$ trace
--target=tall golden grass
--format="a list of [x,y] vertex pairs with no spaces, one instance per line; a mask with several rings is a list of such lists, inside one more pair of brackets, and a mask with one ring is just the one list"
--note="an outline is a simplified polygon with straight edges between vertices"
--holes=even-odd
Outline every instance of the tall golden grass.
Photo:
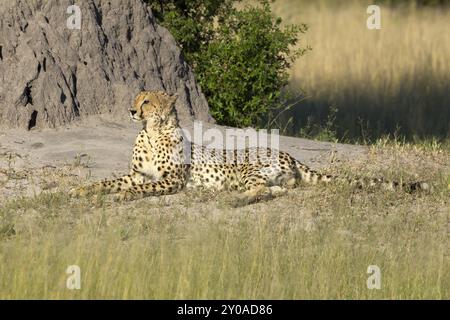
[[[379,216],[389,214],[390,209],[372,196],[367,202],[340,190],[341,195],[328,197],[322,204],[326,211],[314,219],[296,209],[296,199],[292,196],[275,205],[272,210],[259,206],[256,213],[249,208],[238,213],[226,209],[216,216],[196,205],[194,210],[179,209],[150,208],[149,204],[132,209],[133,214],[121,212],[107,204],[95,209],[69,203],[59,195],[39,197],[24,213],[31,221],[33,212],[43,220],[25,226],[15,225],[16,234],[0,241],[0,299],[100,299],[291,299],[318,298],[322,299],[413,298],[449,299],[449,275],[446,269],[444,217],[439,215],[434,206],[429,214],[420,200],[395,210],[395,214],[384,219]],[[366,285],[368,265],[378,265],[382,271],[382,290],[369,290]],[[69,265],[78,265],[81,270],[81,290],[70,290],[65,286],[69,275],[65,272]],[[313,194],[319,190],[310,190],[307,198],[315,205],[320,205]],[[344,198],[350,196],[357,205],[350,208]],[[42,217],[44,210],[54,213],[54,217]],[[37,202],[47,205],[50,210],[42,208]],[[381,213],[375,214],[374,208],[382,208]],[[396,201],[395,196],[382,199]],[[308,211],[315,210],[307,204]]]
[[395,132],[410,139],[434,137],[445,138],[450,136],[450,32],[450,10],[441,7],[427,8],[412,6],[393,7],[381,4],[381,30],[369,30],[366,26],[366,21],[369,16],[366,10],[371,1],[327,1],[277,0],[273,5],[274,13],[282,17],[285,23],[305,23],[309,25],[309,31],[301,37],[300,45],[311,45],[312,50],[296,61],[292,68],[291,88],[304,90],[308,98],[297,105],[292,115],[293,119],[292,133],[297,133],[308,125],[323,125],[331,107],[338,109],[335,124],[339,138],[366,140]]

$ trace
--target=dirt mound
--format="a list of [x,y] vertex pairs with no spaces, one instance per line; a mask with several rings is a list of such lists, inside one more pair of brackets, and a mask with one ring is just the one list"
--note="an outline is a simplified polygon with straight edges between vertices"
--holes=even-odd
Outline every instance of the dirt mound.
[[78,3],[81,14],[81,29],[70,29],[67,22],[76,21],[76,11],[68,10],[74,1],[66,0],[52,1],[0,0],[0,127],[17,127],[30,129],[34,127],[57,127],[79,118],[94,114],[110,113],[116,115],[125,115],[135,94],[142,89],[162,89],[172,93],[178,93],[177,111],[182,122],[194,119],[211,122],[207,103],[196,82],[192,71],[184,61],[180,51],[170,33],[156,23],[151,11],[141,0],[83,1]]

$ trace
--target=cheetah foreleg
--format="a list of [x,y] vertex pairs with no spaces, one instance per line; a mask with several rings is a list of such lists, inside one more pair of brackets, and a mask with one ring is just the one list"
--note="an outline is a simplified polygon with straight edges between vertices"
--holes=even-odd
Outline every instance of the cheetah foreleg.
[[151,196],[156,196],[172,194],[176,193],[185,187],[185,183],[181,180],[164,179],[157,181],[134,186],[125,191],[120,192],[115,198],[116,201],[128,201],[135,200],[146,197]]
[[128,190],[132,187],[143,183],[143,179],[138,173],[133,173],[116,179],[100,181],[93,184],[72,189],[69,192],[70,195],[74,197],[81,197],[88,196],[94,194],[107,194],[116,193]]

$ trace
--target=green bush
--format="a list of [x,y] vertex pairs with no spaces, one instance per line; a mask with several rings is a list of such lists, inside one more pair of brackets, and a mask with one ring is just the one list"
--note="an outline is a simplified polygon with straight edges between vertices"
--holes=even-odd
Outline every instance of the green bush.
[[233,126],[265,126],[271,115],[278,110],[285,99],[283,89],[288,84],[288,68],[295,59],[304,53],[307,48],[293,48],[297,45],[298,34],[306,31],[306,25],[293,25],[281,26],[281,19],[273,16],[269,1],[261,0],[257,6],[246,6],[242,9],[236,9],[235,4],[240,0],[179,0],[163,1],[149,0],[153,10],[159,22],[168,29],[179,43],[188,62],[194,69],[199,83],[209,103],[213,117],[221,124]]

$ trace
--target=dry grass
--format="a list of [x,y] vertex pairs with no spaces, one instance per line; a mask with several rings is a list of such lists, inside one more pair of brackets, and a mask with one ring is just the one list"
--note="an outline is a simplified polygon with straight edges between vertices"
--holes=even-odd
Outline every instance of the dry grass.
[[[386,175],[407,180],[424,179],[433,181],[436,190],[431,194],[392,193],[379,190],[357,190],[341,185],[317,186],[303,186],[276,200],[233,210],[227,203],[233,194],[196,192],[119,204],[113,203],[108,196],[74,200],[62,192],[45,192],[39,196],[6,201],[0,209],[0,293],[1,299],[24,298],[217,298],[260,299],[343,298],[365,299],[370,298],[418,299],[425,298],[450,299],[450,277],[448,265],[449,205],[450,159],[448,151],[437,148],[417,148],[413,146],[380,141],[365,158],[350,164],[336,164],[330,171],[358,172],[370,176]],[[369,290],[366,286],[368,265],[378,265],[382,272],[382,290]],[[70,265],[79,265],[81,269],[81,290],[66,289],[66,268]],[[80,183],[73,178],[72,184]]]
[[294,119],[291,133],[297,134],[303,129],[325,124],[330,106],[339,108],[335,124],[338,138],[368,142],[389,133],[397,132],[410,140],[434,137],[443,138],[450,137],[450,34],[445,30],[450,30],[450,11],[446,9],[433,9],[409,7],[392,8],[381,4],[381,30],[367,30],[366,25],[367,14],[366,7],[374,1],[341,1],[341,5],[335,1],[326,1],[278,0],[273,4],[274,12],[284,18],[285,23],[307,23],[310,29],[301,40],[302,45],[310,45],[313,49],[305,56],[300,58],[292,68],[292,88],[304,90],[308,98],[300,103],[292,115]]

